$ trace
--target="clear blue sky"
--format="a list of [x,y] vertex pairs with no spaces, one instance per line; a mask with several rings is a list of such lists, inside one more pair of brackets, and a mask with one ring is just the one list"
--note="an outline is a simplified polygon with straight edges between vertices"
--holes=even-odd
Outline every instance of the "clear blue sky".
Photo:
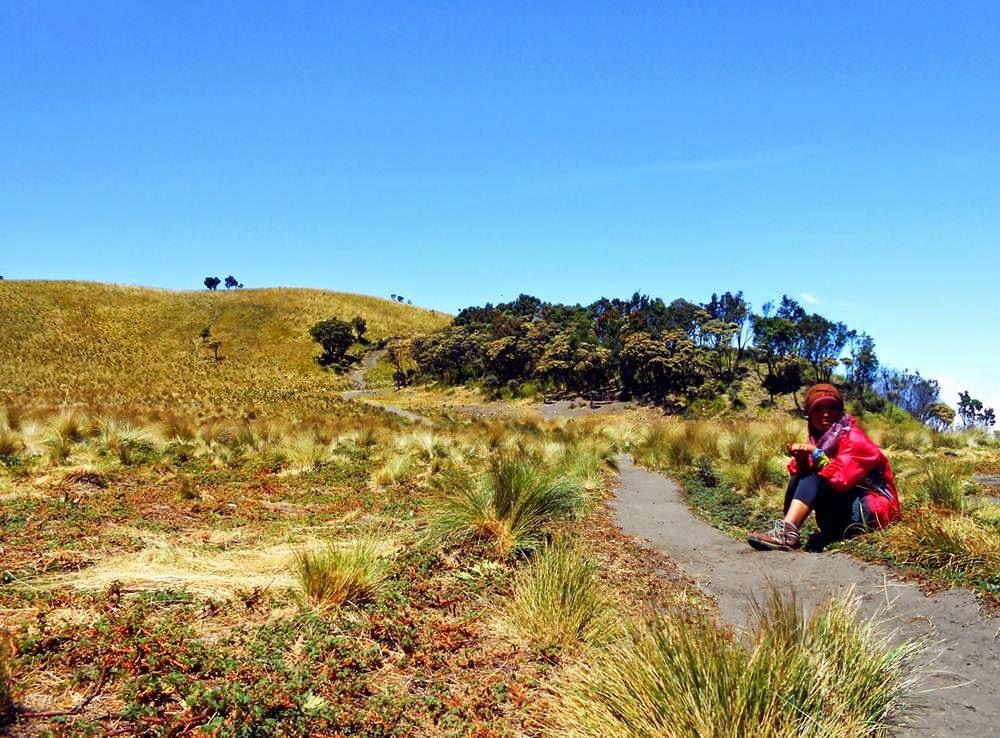
[[81,279],[181,288],[197,288],[205,274],[235,274],[248,286],[300,285],[380,295],[401,293],[418,304],[449,311],[526,292],[554,301],[579,302],[640,292],[703,301],[714,291],[743,289],[756,306],[787,291],[827,316],[874,335],[882,361],[941,379],[950,402],[963,386],[1000,407],[1000,331],[997,291],[1000,255],[1000,3],[760,3],[378,3],[57,2],[12,0],[0,4],[0,269],[5,278]]

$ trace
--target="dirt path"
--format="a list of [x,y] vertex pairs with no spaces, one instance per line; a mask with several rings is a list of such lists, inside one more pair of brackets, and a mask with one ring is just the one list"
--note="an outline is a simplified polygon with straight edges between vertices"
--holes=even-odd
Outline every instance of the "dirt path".
[[376,364],[379,358],[385,353],[385,349],[378,349],[370,352],[365,356],[360,367],[354,370],[349,376],[356,389],[342,392],[341,396],[347,401],[357,400],[397,415],[413,422],[429,426],[434,424],[427,418],[418,414],[390,404],[370,399],[375,392],[367,387],[366,375]]
[[888,630],[895,630],[903,638],[927,638],[929,645],[917,664],[922,676],[909,695],[910,708],[897,735],[918,738],[969,738],[973,736],[1000,736],[1000,619],[980,616],[974,596],[966,590],[950,590],[926,598],[915,585],[899,581],[887,569],[856,560],[845,554],[758,552],[696,518],[685,506],[676,483],[636,466],[628,456],[620,456],[620,482],[611,505],[621,530],[646,540],[673,560],[717,601],[721,618],[738,628],[746,627],[749,619],[748,596],[766,592],[769,581],[785,589],[793,585],[807,610],[831,593],[853,588],[862,598],[862,613],[867,616],[877,614]]

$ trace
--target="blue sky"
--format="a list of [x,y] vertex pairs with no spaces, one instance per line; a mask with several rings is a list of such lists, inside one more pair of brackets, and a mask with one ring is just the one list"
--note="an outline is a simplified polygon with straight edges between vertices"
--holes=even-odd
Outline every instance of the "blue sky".
[[1000,408],[1000,347],[996,290],[1000,259],[1000,4],[994,3],[565,3],[68,3],[35,0],[0,4],[0,273],[7,278],[81,279],[194,289],[206,274],[235,274],[248,286],[300,285],[379,295],[398,294],[443,311],[529,293],[552,301],[581,302],[635,292],[705,301],[713,291],[744,290],[755,306],[787,292],[817,311],[874,335],[882,361],[941,379],[947,401],[964,387]]

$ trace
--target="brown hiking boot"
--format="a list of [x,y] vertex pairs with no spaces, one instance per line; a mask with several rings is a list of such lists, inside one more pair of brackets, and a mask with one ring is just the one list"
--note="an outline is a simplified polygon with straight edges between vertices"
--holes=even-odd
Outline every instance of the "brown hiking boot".
[[771,531],[766,533],[759,533],[751,534],[748,538],[749,545],[758,550],[792,550],[800,547],[800,539],[798,527],[782,520],[776,520]]

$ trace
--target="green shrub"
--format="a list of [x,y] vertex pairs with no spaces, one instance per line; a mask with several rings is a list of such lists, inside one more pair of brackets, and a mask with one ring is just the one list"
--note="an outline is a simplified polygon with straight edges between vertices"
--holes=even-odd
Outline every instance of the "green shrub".
[[914,649],[909,643],[892,649],[871,623],[856,622],[856,599],[844,598],[827,603],[806,620],[794,601],[773,595],[763,607],[747,644],[739,641],[708,616],[677,612],[660,615],[630,630],[627,637],[568,670],[556,688],[552,735],[580,738],[650,738],[740,738],[747,735],[759,738],[833,738],[886,735],[907,681],[907,666]]
[[556,476],[523,454],[513,455],[497,452],[491,457],[487,474],[479,485],[458,490],[445,499],[433,522],[434,531],[440,539],[454,542],[471,539],[487,540],[493,544],[499,554],[506,555],[516,550],[530,550],[541,546],[551,523],[578,515],[582,511],[585,499],[582,488],[577,481]]
[[506,630],[521,637],[543,651],[566,649],[581,644],[594,644],[608,640],[617,628],[613,610],[600,590],[596,566],[579,547],[564,539],[558,539],[542,550],[532,564],[517,574],[514,585],[514,593],[501,622]]

